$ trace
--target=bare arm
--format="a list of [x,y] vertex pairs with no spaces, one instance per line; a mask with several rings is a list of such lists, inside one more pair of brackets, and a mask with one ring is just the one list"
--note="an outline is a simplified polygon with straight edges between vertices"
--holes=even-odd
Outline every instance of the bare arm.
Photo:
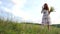
[[43,13],[43,6],[42,9],[41,13]]
[[43,10],[40,12],[43,13]]

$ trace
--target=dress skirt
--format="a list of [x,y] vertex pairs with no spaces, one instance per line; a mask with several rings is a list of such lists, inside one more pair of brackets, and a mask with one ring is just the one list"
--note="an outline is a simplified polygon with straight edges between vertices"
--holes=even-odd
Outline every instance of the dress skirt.
[[42,18],[42,24],[47,25],[51,24],[50,23],[50,16],[48,14],[48,16],[44,14]]

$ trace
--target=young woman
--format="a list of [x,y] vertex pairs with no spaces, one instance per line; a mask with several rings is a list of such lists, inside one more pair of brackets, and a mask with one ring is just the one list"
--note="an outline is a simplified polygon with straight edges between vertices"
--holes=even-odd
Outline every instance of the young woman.
[[41,14],[42,12],[43,14],[42,21],[42,25],[47,25],[49,30],[50,18],[49,14],[50,14],[48,5],[47,4],[46,2],[43,7],[42,8]]

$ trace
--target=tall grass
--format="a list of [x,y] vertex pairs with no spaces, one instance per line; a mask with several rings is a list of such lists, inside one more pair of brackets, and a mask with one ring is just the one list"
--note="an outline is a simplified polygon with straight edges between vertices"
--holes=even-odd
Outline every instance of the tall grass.
[[50,30],[48,30],[46,26],[42,27],[41,25],[36,24],[32,24],[31,22],[31,24],[24,22],[26,23],[21,23],[23,22],[19,23],[11,21],[7,21],[9,20],[5,21],[0,19],[0,34],[60,34],[60,28],[54,27],[55,26],[50,26]]

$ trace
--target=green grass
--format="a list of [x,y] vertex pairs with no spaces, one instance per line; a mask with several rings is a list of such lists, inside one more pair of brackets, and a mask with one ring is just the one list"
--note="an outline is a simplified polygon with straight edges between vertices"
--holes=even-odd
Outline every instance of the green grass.
[[58,28],[54,26],[50,26],[50,30],[49,31],[45,25],[44,28],[40,25],[39,24],[29,23],[24,22],[22,23],[23,22],[20,23],[9,21],[0,20],[0,34],[60,34],[60,28]]

